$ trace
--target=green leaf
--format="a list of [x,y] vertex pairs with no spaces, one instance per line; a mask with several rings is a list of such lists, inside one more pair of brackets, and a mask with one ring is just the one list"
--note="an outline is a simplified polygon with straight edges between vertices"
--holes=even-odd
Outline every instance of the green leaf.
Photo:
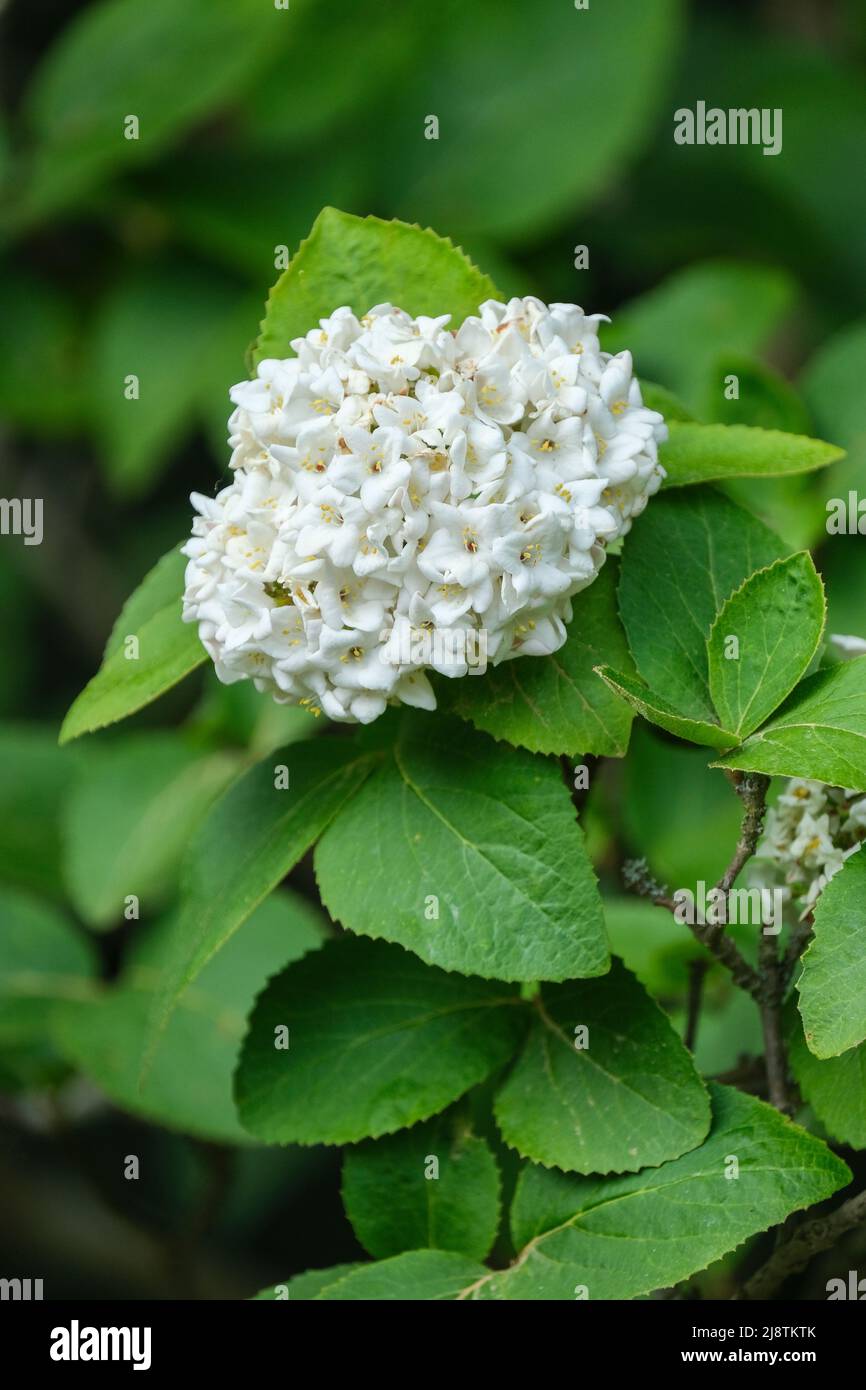
[[[21,264],[7,264],[0,279],[3,313],[0,319],[0,410],[5,421],[39,436],[55,437],[67,434],[81,423],[83,398],[81,337],[74,308],[60,288],[35,275]],[[33,363],[39,360],[40,390],[34,390]]]
[[65,867],[70,896],[77,913],[94,928],[105,928],[122,922],[125,897],[136,894],[148,916],[161,909],[176,884],[180,860],[187,840],[209,805],[239,767],[237,758],[225,752],[202,757],[201,751],[175,734],[151,732],[98,746],[91,751],[65,807]]
[[178,996],[225,945],[251,913],[284,878],[370,774],[375,759],[360,753],[351,741],[320,738],[294,743],[272,753],[230,786],[209,811],[189,845],[183,869],[181,902],[173,930],[173,948],[164,971],[154,1019],[154,1042]]
[[628,853],[646,857],[657,879],[673,887],[694,884],[699,880],[715,884],[726,867],[739,833],[743,806],[725,779],[707,767],[705,751],[659,738],[649,726],[639,725],[634,730],[630,752],[622,768],[622,779],[616,810]]
[[[106,0],[85,10],[65,28],[39,68],[27,94],[25,116],[37,143],[22,204],[15,210],[19,224],[44,216],[82,196],[93,184],[122,165],[153,160],[169,141],[229,98],[271,59],[286,17],[256,0],[215,0],[179,9],[173,0],[150,0],[144,7],[135,0]],[[126,114],[138,116],[140,138],[124,138]]]
[[640,382],[641,396],[645,406],[662,414],[668,424],[673,421],[691,421],[695,418],[682,403],[677,396],[666,388],[641,377]]
[[784,553],[781,543],[764,525],[711,488],[703,487],[656,497],[635,524],[624,548],[619,589],[620,609],[637,670],[654,694],[682,715],[699,722],[716,723],[716,716],[709,689],[706,640],[723,601],[753,572],[772,563]]
[[784,477],[748,478],[730,478],[717,485],[731,500],[756,516],[781,538],[789,551],[808,549],[819,545],[826,534],[827,512],[823,496],[832,486],[831,481],[842,464],[836,464],[818,481],[811,474],[791,474]]
[[62,809],[71,786],[77,761],[77,750],[58,749],[54,732],[41,725],[5,721],[0,726],[0,881],[54,896],[63,894],[61,827]]
[[523,1051],[495,1100],[495,1116],[505,1142],[535,1162],[581,1173],[632,1172],[673,1159],[701,1143],[710,1128],[710,1108],[705,1089],[690,1056],[658,1005],[620,962],[616,961],[604,979],[542,986],[533,1002],[537,1015]]
[[762,478],[807,473],[827,466],[843,457],[843,450],[823,441],[780,431],[741,425],[703,424],[672,421],[669,426],[669,440],[660,448],[660,461],[668,474],[662,488],[671,488],[738,477]]
[[268,357],[290,356],[292,340],[304,335],[339,306],[347,305],[360,316],[377,304],[388,301],[414,315],[451,313],[455,328],[466,317],[476,313],[482,301],[497,295],[494,285],[451,242],[430,231],[398,221],[384,221],[375,217],[360,218],[325,207],[289,265],[270,292],[260,335],[252,355],[254,364]]
[[[219,475],[224,478],[230,455],[228,444],[228,420],[234,408],[229,396],[230,387],[248,377],[248,352],[251,339],[257,329],[262,313],[261,293],[252,292],[239,295],[235,292],[227,315],[222,315],[214,325],[213,335],[203,351],[199,369],[196,375],[196,417],[207,434]],[[267,242],[266,254],[256,267],[255,278],[259,282],[272,273],[274,244],[280,237],[271,235]],[[253,204],[252,215],[261,210]],[[308,226],[309,219],[305,217],[302,227]],[[221,200],[225,204],[225,190]]]
[[[821,306],[821,319],[843,319],[863,304],[866,279],[859,229],[866,226],[866,186],[852,173],[866,141],[866,102],[858,59],[862,54],[861,8],[855,1],[841,9],[840,47],[816,43],[809,35],[760,24],[749,26],[746,43],[742,12],[730,6],[693,10],[687,60],[681,64],[669,107],[693,106],[700,97],[728,108],[784,110],[784,147],[779,157],[763,158],[756,145],[678,146],[663,129],[653,152],[630,185],[631,208],[640,209],[640,235],[619,206],[610,208],[602,233],[612,224],[605,247],[629,253],[633,273],[652,279],[659,266],[700,254],[708,246],[725,248],[791,266],[809,286],[811,303]],[[775,333],[771,345],[785,359],[802,323],[795,322],[793,333]],[[725,73],[724,90],[715,87],[720,73]]]
[[[590,1300],[629,1299],[678,1283],[739,1246],[747,1238],[783,1221],[789,1214],[827,1198],[850,1181],[850,1170],[821,1142],[760,1101],[732,1089],[711,1084],[714,1126],[702,1146],[659,1168],[624,1177],[582,1178],[528,1166],[520,1180],[512,1210],[512,1232],[520,1254],[512,1269],[492,1274],[473,1292],[476,1299],[574,1300],[576,1285],[586,1286]],[[727,1177],[736,1158],[739,1177]]]
[[577,820],[557,765],[504,746],[457,723],[412,716],[406,718],[389,757],[325,833],[315,851],[315,869],[322,900],[332,917],[353,932],[397,942],[431,964],[489,978],[509,980],[561,979],[603,974],[609,964],[600,899]]
[[[782,702],[809,667],[821,641],[826,611],[823,586],[808,552],[801,552],[753,574],[722,606],[708,637],[709,687],[720,722],[736,734],[732,742],[741,740],[765,721]],[[736,656],[728,657],[730,638],[737,638]]]
[[[268,1143],[341,1144],[390,1133],[439,1112],[509,1059],[520,1040],[526,1020],[517,995],[506,986],[429,968],[410,954],[385,943],[345,937],[272,979],[254,1008],[236,1076],[236,1095],[241,1123],[258,1138]],[[289,1029],[287,1049],[276,1046],[282,1028]]]
[[128,656],[125,642],[111,651],[96,674],[72,704],[61,727],[60,742],[66,743],[84,734],[122,720],[154,700],[189,674],[206,660],[207,655],[198,638],[197,625],[182,622],[181,597],[179,593],[173,601],[160,608],[133,632],[125,635],[137,638],[137,655]]
[[416,1249],[452,1250],[482,1261],[490,1251],[498,1229],[500,1205],[500,1178],[496,1161],[486,1142],[469,1132],[464,1117],[451,1112],[401,1133],[348,1149],[343,1162],[342,1200],[357,1239],[376,1260]]
[[455,1252],[432,1250],[419,1250],[403,1253],[385,1261],[361,1266],[335,1283],[327,1284],[316,1297],[319,1301],[454,1301],[466,1287],[487,1275],[486,1267]]
[[282,890],[263,903],[249,922],[242,940],[231,943],[184,995],[168,1026],[162,1047],[142,1084],[139,1068],[155,994],[171,952],[171,930],[168,921],[142,931],[136,956],[117,986],[107,989],[96,1002],[65,1006],[57,1013],[55,1035],[63,1053],[123,1110],[149,1118],[170,1129],[222,1142],[249,1143],[249,1136],[239,1127],[232,1098],[232,1078],[247,1015],[268,976],[322,942],[322,919],[301,899]]
[[832,543],[823,548],[820,558],[822,575],[825,585],[828,607],[827,633],[866,636],[866,536],[835,536]]
[[814,909],[814,937],[802,959],[802,971],[797,982],[800,1012],[809,1049],[820,1059],[840,1054],[866,1040],[866,856],[861,849],[850,856],[843,867],[824,888]]
[[306,1301],[316,1298],[322,1290],[341,1279],[347,1274],[364,1266],[360,1261],[338,1265],[323,1269],[307,1271],[279,1284],[272,1285],[256,1294],[251,1301]]
[[712,765],[776,775],[806,778],[857,791],[866,791],[866,655],[820,671],[801,681],[775,716],[734,750]]
[[113,626],[104,650],[104,660],[122,650],[126,636],[137,633],[144,623],[167,607],[178,607],[184,590],[184,579],[187,560],[180,550],[181,541],[175,548],[165,554],[147,574],[125,602]]
[[837,495],[844,496],[848,487],[856,488],[861,481],[866,460],[866,402],[862,388],[866,363],[866,319],[859,319],[830,338],[808,363],[801,384],[805,400],[813,413],[817,427],[848,452],[843,468],[834,469],[833,484]]
[[609,688],[623,697],[648,721],[684,740],[718,749],[726,749],[736,742],[736,735],[730,734],[716,723],[690,719],[678,714],[676,710],[659,696],[654,694],[645,683],[606,666],[599,666],[594,669]]
[[789,276],[777,269],[738,262],[710,261],[686,267],[619,311],[613,325],[604,330],[603,345],[614,352],[626,348],[632,352],[640,373],[646,372],[679,394],[687,407],[700,415],[705,405],[709,381],[721,354],[756,355],[779,329],[793,306],[797,289]]
[[0,1009],[0,1089],[6,1091],[31,1090],[63,1080],[68,1070],[52,1039],[52,1021],[56,1010],[69,1000],[87,1000],[95,987],[96,959],[91,944],[56,908],[23,892],[3,887],[0,891]]
[[616,609],[615,590],[617,567],[610,559],[591,585],[572,599],[573,614],[567,641],[555,654],[545,657],[508,660],[476,679],[461,679],[451,709],[496,738],[545,754],[595,754],[619,757],[626,753],[632,720],[627,706],[594,678],[593,667],[600,662],[628,665],[630,658]]
[[[641,149],[663,108],[666,80],[677,51],[682,9],[676,0],[649,0],[637,9],[625,0],[613,0],[579,14],[574,7],[503,5],[493,0],[477,0],[471,7],[450,1],[439,12],[419,65],[437,76],[428,89],[397,83],[389,93],[382,139],[388,142],[390,174],[399,211],[522,245],[539,240],[543,232],[565,225],[618,179],[624,166]],[[441,113],[439,139],[424,141],[425,112]],[[544,75],[544,101],[538,101],[538,74]],[[579,158],[563,157],[563,149],[580,150]],[[563,272],[570,274],[570,255]]]
[[278,704],[275,700],[264,698],[251,681],[238,681],[229,685],[215,681],[208,683],[188,725],[195,736],[217,746],[235,745],[243,749],[251,760],[257,761],[269,755],[281,746],[311,738],[321,730],[321,723],[309,709],[298,705]]
[[[150,490],[164,470],[172,451],[194,427],[200,399],[209,383],[210,356],[227,323],[234,336],[233,365],[219,383],[224,441],[227,432],[225,425],[232,408],[228,395],[229,386],[245,376],[243,350],[256,322],[254,313],[246,319],[246,334],[237,321],[238,290],[219,276],[192,263],[170,262],[150,265],[120,283],[101,304],[94,327],[91,369],[91,413],[106,479],[115,495],[126,498],[138,497]],[[128,377],[136,377],[136,395],[127,396]]]
[[[718,424],[755,426],[765,430],[780,430],[793,435],[808,435],[811,430],[811,419],[799,395],[786,379],[759,361],[736,354],[726,354],[716,364],[707,396],[706,418]],[[728,382],[733,375],[737,380],[737,396],[729,397]]]
[[[263,297],[260,286],[273,280],[278,252],[282,268],[289,249],[299,244],[337,188],[344,205],[363,207],[376,166],[376,150],[353,141],[330,142],[325,159],[322,151],[303,147],[308,157],[304,180],[297,180],[299,148],[287,141],[277,149],[251,149],[237,138],[236,130],[230,142],[194,143],[173,152],[171,162],[163,161],[148,177],[148,192],[171,225],[175,237],[201,256],[242,275],[259,289],[252,291],[252,311],[238,326],[233,341],[228,336],[222,349],[230,366],[222,383],[239,381],[236,358],[239,348],[245,353],[261,318]],[[286,68],[281,61],[273,70],[285,105],[288,93]],[[225,455],[225,413],[223,408],[219,442],[219,458]],[[332,38],[337,27],[332,20],[329,27]],[[303,60],[304,50],[296,45],[295,50]],[[314,64],[314,74],[321,75],[321,67]],[[346,10],[339,19],[343,23],[350,13]]]
[[16,998],[46,999],[88,996],[88,983],[96,972],[96,958],[91,943],[56,908],[28,894],[4,887],[0,891],[0,912],[4,928],[0,936],[0,997],[4,1002]]
[[785,1018],[789,1063],[801,1094],[825,1129],[835,1141],[861,1149],[866,1148],[866,1044],[849,1048],[844,1054],[823,1059],[816,1057],[807,1044],[799,1017],[793,1007]]
[[[243,124],[244,146],[266,154],[265,167],[288,146],[307,148],[311,140],[335,127],[353,111],[362,110],[361,122],[368,119],[371,107],[384,82],[398,84],[407,65],[419,58],[425,37],[438,28],[422,5],[411,12],[411,23],[393,25],[393,16],[372,0],[355,0],[354,4],[337,15],[312,4],[293,17],[294,42],[247,94],[238,117]],[[310,54],[327,54],[328,62],[310,62]],[[336,153],[341,142],[338,137],[329,146]]]

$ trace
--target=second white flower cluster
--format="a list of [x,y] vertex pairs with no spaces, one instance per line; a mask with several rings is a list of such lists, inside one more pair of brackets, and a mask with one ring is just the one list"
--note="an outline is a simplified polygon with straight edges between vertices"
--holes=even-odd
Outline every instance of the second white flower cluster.
[[781,885],[787,900],[795,905],[800,916],[805,916],[813,907],[827,883],[843,866],[847,858],[859,849],[866,835],[866,796],[840,788],[801,779],[790,779],[774,805],[769,809],[764,833],[753,862],[751,882]]

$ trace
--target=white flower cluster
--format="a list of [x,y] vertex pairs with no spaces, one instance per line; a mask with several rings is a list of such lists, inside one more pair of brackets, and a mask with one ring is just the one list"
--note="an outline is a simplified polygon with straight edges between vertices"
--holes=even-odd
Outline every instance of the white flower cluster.
[[752,883],[761,882],[762,886],[778,885],[782,888],[786,900],[795,904],[801,917],[813,908],[825,885],[842,867],[846,859],[859,849],[866,834],[866,796],[822,783],[800,779],[790,779],[774,806],[769,809],[765,829],[750,878]]
[[593,580],[604,561],[606,544],[623,534],[663,480],[656,449],[667,433],[661,416],[643,406],[628,351],[611,356],[598,347],[599,315],[587,316],[576,306],[527,299],[485,303],[455,331],[448,328],[449,316],[414,318],[386,303],[359,319],[344,307],[292,344],[296,357],[261,361],[255,379],[233,387],[230,435],[234,480],[215,497],[192,496],[198,515],[188,544],[184,619],[199,624],[200,637],[224,683],[252,677],[258,689],[342,721],[371,722],[393,701],[435,708],[425,666],[458,677],[473,664],[455,638],[482,634],[489,663],[554,652],[565,640],[571,597]]

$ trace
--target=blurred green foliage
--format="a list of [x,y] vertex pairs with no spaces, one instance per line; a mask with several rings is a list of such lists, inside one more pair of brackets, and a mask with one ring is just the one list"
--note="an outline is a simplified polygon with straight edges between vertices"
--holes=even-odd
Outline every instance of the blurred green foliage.
[[[829,590],[830,630],[866,634],[866,540],[826,537],[825,500],[862,485],[866,448],[866,183],[860,173],[866,137],[866,21],[857,1],[595,0],[581,12],[567,0],[401,1],[292,0],[286,11],[259,0],[46,0],[38,6],[12,0],[3,13],[0,67],[0,495],[44,498],[46,535],[40,547],[0,536],[0,1035],[8,1090],[68,1075],[60,1053],[46,1044],[41,979],[55,975],[89,990],[95,941],[104,978],[122,970],[122,987],[101,1005],[101,1029],[77,1028],[75,999],[64,1004],[66,1052],[123,1107],[202,1135],[209,1096],[178,1098],[174,1069],[209,1038],[201,1019],[186,1017],[146,1100],[131,1099],[131,1037],[144,1027],[149,984],[124,947],[142,933],[141,959],[159,964],[165,918],[127,923],[122,898],[139,883],[160,915],[173,899],[181,850],[215,792],[254,758],[307,731],[308,715],[266,706],[249,687],[223,688],[203,672],[135,718],[128,730],[57,749],[59,720],[96,667],[125,597],[189,526],[189,490],[212,491],[226,467],[227,387],[244,375],[267,290],[324,205],[427,224],[462,246],[502,290],[571,301],[613,315],[605,346],[631,348],[638,367],[700,420],[810,431],[847,449],[848,458],[817,476],[726,484],[729,494],[796,545],[813,545]],[[629,758],[589,801],[590,844],[608,890],[613,941],[675,1009],[682,1003],[688,957],[658,913],[658,936],[647,945],[651,909],[620,902],[616,868],[623,853],[645,853],[658,874],[674,882],[716,877],[737,829],[737,804],[703,756],[637,724]],[[221,1239],[244,1250],[217,1288],[239,1294],[295,1269],[358,1255],[332,1192],[304,1224],[314,1165],[299,1155],[243,1153]],[[676,146],[672,113],[701,99],[710,105],[782,108],[785,140],[777,158],[754,147]],[[106,1136],[112,1151],[157,1145],[141,1215],[170,1225],[179,1200],[209,1182],[167,1133],[146,1138],[116,1117]],[[719,987],[698,1060],[712,1071],[735,1065],[730,1023],[746,1049],[754,1039]],[[150,1276],[111,1262],[70,1277],[60,1229],[56,1257],[60,1287],[141,1288]],[[228,1094],[234,1015],[207,1082],[219,1096],[219,1136],[237,1137]],[[260,977],[286,961],[277,905],[261,919]],[[213,979],[215,1007],[239,1008],[257,982],[231,975]],[[24,1211],[43,1191],[19,1166],[0,1175]],[[588,247],[588,269],[575,269],[576,247]],[[438,140],[424,138],[429,116],[439,118]],[[732,373],[741,383],[737,400],[724,393]],[[289,1204],[294,1244],[278,1217]],[[129,376],[138,377],[138,400],[124,394]],[[303,866],[292,883],[308,893]]]

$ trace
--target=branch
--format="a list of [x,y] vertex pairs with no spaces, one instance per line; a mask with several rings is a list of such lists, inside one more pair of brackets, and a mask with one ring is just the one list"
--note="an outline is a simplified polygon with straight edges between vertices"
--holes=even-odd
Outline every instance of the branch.
[[792,1113],[787,1081],[787,1058],[782,1028],[782,964],[779,959],[776,936],[761,934],[759,948],[759,963],[762,985],[761,995],[757,1000],[760,1012],[765,1048],[765,1061],[770,1102],[783,1113]]
[[[784,1113],[792,1113],[787,1082],[788,1067],[782,1027],[782,1007],[786,978],[785,969],[780,959],[775,935],[766,934],[760,922],[759,951],[759,989],[753,994],[760,1011],[765,1048],[765,1059],[769,1099],[774,1106]],[[718,885],[728,894],[742,869],[755,852],[762,833],[766,811],[766,797],[770,780],[766,775],[744,773],[733,777],[734,788],[744,804],[744,814],[739,838],[734,855]]]
[[[715,887],[725,893],[727,905],[733,884],[747,861],[754,853],[761,835],[766,811],[766,796],[770,779],[764,774],[731,773],[732,783],[745,808],[738,841],[732,858]],[[724,926],[729,914],[726,909],[723,920],[712,923],[687,923],[695,937],[730,972],[734,982],[760,1002],[765,992],[764,980],[750,966],[731,939],[724,934]],[[639,895],[649,897],[656,905],[665,907],[676,915],[677,905],[664,888],[653,879],[645,859],[626,862],[623,866],[623,879],[628,888]],[[690,994],[690,1009],[694,1007],[694,1018],[690,1018],[687,1034],[696,1032],[702,985],[702,976],[704,972],[694,972]]]
[[815,1255],[830,1248],[847,1232],[866,1220],[866,1190],[846,1202],[826,1217],[819,1217],[799,1227],[791,1238],[777,1248],[766,1262],[745,1284],[736,1298],[761,1301],[770,1298],[791,1275],[801,1272]]
[[745,864],[754,854],[761,836],[766,812],[766,795],[771,780],[763,774],[744,773],[739,775],[735,773],[733,780],[734,788],[744,805],[744,815],[737,845],[733,857],[716,886],[728,894]]
[[[726,936],[715,923],[686,922],[687,926],[698,941],[722,964],[728,969],[735,983],[757,999],[762,987],[761,979],[745,959],[731,938]],[[626,861],[621,872],[626,888],[640,896],[648,897],[654,904],[666,908],[677,916],[678,905],[668,894],[666,888],[658,884],[651,874],[645,859]]]

